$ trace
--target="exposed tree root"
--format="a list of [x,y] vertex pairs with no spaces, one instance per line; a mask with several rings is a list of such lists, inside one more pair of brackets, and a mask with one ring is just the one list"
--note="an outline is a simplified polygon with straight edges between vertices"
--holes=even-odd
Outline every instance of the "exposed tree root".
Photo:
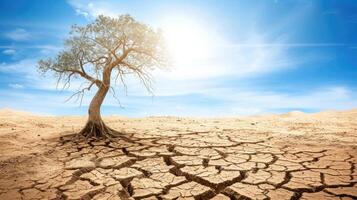
[[105,125],[103,121],[96,122],[92,121],[88,121],[84,128],[79,132],[80,137],[81,136],[83,136],[86,138],[106,139],[110,139],[120,137],[123,135],[121,133],[113,129],[112,129]]

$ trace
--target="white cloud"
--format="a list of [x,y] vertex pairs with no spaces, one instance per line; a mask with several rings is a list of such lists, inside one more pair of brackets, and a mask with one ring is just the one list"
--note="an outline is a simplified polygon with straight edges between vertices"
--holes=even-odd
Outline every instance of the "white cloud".
[[32,46],[27,47],[30,48],[35,48],[40,50],[40,53],[46,56],[52,56],[54,54],[58,53],[62,48],[61,46],[47,45],[34,45]]
[[[312,111],[331,110],[344,110],[357,107],[357,102],[354,100],[357,96],[357,92],[342,86],[330,86],[332,87],[317,88],[306,91],[301,94],[295,94],[280,92],[267,91],[263,92],[259,91],[253,91],[248,88],[236,90],[213,89],[209,91],[207,90],[201,93],[200,96],[173,96],[169,98],[161,96],[157,96],[152,99],[147,97],[139,96],[130,96],[126,97],[121,94],[119,97],[124,109],[120,108],[118,103],[109,93],[103,105],[103,110],[110,108],[110,112],[123,113],[134,116],[162,115],[195,116],[215,117],[236,116],[240,116],[275,113],[283,113],[292,110]],[[5,106],[23,109],[33,108],[33,112],[55,113],[70,112],[70,110],[78,114],[84,114],[91,99],[94,91],[87,94],[83,100],[82,108],[78,108],[79,104],[73,101],[65,102],[70,94],[69,92],[53,94],[47,93],[30,94],[25,91],[21,92],[13,91],[0,91],[0,103]],[[210,102],[206,106],[204,102]]]
[[351,90],[346,87],[340,86],[331,86],[327,87],[323,87],[310,89],[297,94],[290,92],[261,91],[248,88],[242,88],[238,89],[234,88],[221,88],[211,89],[201,92],[207,96],[226,103],[227,115],[246,115],[270,113],[274,113],[285,112],[289,110],[298,110],[317,111],[333,109],[341,110],[346,109],[351,109],[357,107],[357,102],[354,101],[357,95],[356,91]]
[[12,49],[5,49],[7,50],[3,50],[2,53],[8,55],[15,55],[16,54],[16,50]]
[[115,2],[101,1],[93,1],[73,0],[68,0],[68,2],[74,9],[77,15],[81,15],[88,19],[92,19],[99,15],[103,14],[107,16],[117,16],[118,13],[121,13],[122,10],[119,8]]
[[19,79],[15,81],[20,81],[20,83],[28,88],[47,90],[53,90],[56,88],[55,85],[55,79],[51,76],[42,76],[37,70],[37,63],[38,59],[36,58],[32,58],[34,59],[24,59],[16,62],[10,63],[0,63],[0,72],[6,73],[14,75]]
[[34,113],[53,114],[60,113],[61,109],[68,108],[73,110],[74,104],[64,104],[64,96],[59,96],[55,94],[44,93],[32,94],[26,90],[0,90],[0,103],[3,107],[7,107],[15,109],[24,110]]
[[[229,89],[225,88],[206,88],[195,93],[175,96],[156,96],[151,100],[147,97],[140,96],[128,97],[120,96],[122,104],[125,108],[134,108],[137,115],[169,115],[218,117],[219,116],[243,116],[260,114],[279,113],[284,113],[291,110],[298,110],[312,112],[316,112],[326,110],[345,110],[357,107],[357,103],[355,100],[357,96],[357,92],[342,86],[331,86],[311,89],[299,94],[287,92],[263,91],[255,91],[250,88],[233,88]],[[106,100],[104,106],[119,106],[117,102],[109,95]],[[84,105],[89,105],[90,96],[86,101]]]
[[62,49],[62,47],[57,45],[58,46],[52,45],[34,45],[30,44],[22,45],[24,44],[19,45],[15,44],[17,45],[0,45],[0,49],[9,49],[13,50],[18,49],[39,49],[41,51],[55,52],[57,52]]
[[75,8],[75,11],[77,15],[81,15],[85,17],[85,18],[89,18],[89,13],[81,10],[82,9],[77,8],[76,10]]
[[[127,111],[131,115],[171,115],[194,116],[226,116],[247,115],[284,112],[298,109],[302,110],[315,111],[330,109],[349,109],[357,107],[356,99],[357,95],[356,91],[344,86],[328,86],[317,88],[311,88],[300,93],[286,92],[267,91],[256,90],[250,87],[233,87],[229,85],[225,85],[214,79],[188,81],[165,79],[162,78],[156,81],[156,95],[152,100],[139,82],[132,79],[128,79],[129,96],[125,96],[125,94],[121,87],[117,87],[116,92],[120,99],[124,109],[135,111]],[[17,106],[16,108],[24,109],[31,105],[43,107],[40,112],[57,113],[59,108],[69,107],[78,107],[78,101],[63,102],[71,95],[71,91],[81,84],[81,80],[75,81],[72,85],[75,87],[66,92],[54,94],[47,93],[46,90],[55,90],[55,80],[50,76],[46,78],[40,76],[36,71],[35,65],[37,60],[32,60],[24,60],[17,63],[9,64],[0,64],[0,71],[10,73],[16,74],[22,82],[12,83],[8,85],[14,89],[29,88],[43,89],[43,93],[38,94],[16,93],[17,96],[24,95],[24,98],[18,98],[14,101],[11,95],[16,91],[3,91],[4,95],[0,100],[2,104],[10,107]],[[120,109],[118,102],[109,93],[103,106],[117,106],[117,113],[126,112]],[[86,94],[83,103],[84,108],[88,105],[96,90],[95,89]],[[46,106],[38,103],[39,99],[46,101]],[[207,104],[202,104],[196,102],[207,102]]]
[[[150,115],[171,115],[194,116],[226,116],[249,115],[273,113],[281,113],[293,110],[297,110],[313,112],[328,110],[343,110],[357,108],[357,103],[355,100],[357,97],[357,91],[344,86],[327,86],[312,88],[296,93],[290,91],[280,92],[267,89],[263,91],[248,87],[238,87],[226,86],[220,87],[209,81],[199,81],[195,84],[190,83],[184,84],[175,82],[176,86],[160,87],[163,85],[170,85],[173,83],[158,83],[159,86],[155,95],[152,99],[145,93],[144,89],[134,88],[138,85],[131,83],[128,84],[129,90],[129,96],[125,96],[121,90],[116,91],[124,108],[135,108],[135,114]],[[118,102],[109,93],[103,106],[119,106]],[[84,100],[83,105],[88,105],[95,91],[91,91]]]
[[36,68],[35,68],[37,61],[36,59],[24,59],[17,62],[9,63],[0,63],[0,71],[2,72],[13,73],[32,74],[36,73]]
[[26,30],[21,28],[18,28],[5,34],[6,36],[7,37],[15,41],[20,41],[29,40],[31,38],[31,34],[27,31]]
[[17,83],[13,84],[11,84],[13,83],[9,84],[9,88],[10,87],[14,89],[22,89],[25,87],[22,85]]
[[86,80],[81,78],[76,79],[72,77],[71,83],[64,88],[64,83],[60,82],[57,86],[57,77],[53,77],[53,73],[50,72],[44,75],[40,74],[37,69],[37,63],[40,58],[34,58],[30,59],[24,59],[16,62],[10,63],[0,63],[0,72],[14,75],[18,78],[17,82],[27,88],[42,90],[53,91],[57,90],[58,91],[67,91],[71,92],[76,91],[81,87],[86,86],[81,84],[86,82]]

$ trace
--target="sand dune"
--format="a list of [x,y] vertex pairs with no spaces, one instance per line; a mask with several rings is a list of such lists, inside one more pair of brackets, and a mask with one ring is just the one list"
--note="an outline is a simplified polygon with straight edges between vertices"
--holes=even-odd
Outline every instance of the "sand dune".
[[0,109],[0,199],[186,199],[347,199],[357,199],[357,110],[343,111],[331,111],[309,114],[296,111],[280,115],[272,115],[238,118],[192,118],[170,117],[128,118],[115,116],[105,117],[105,121],[110,127],[123,132],[122,137],[113,141],[89,141],[75,140],[72,135],[80,130],[86,120],[86,116],[43,116],[21,111],[16,111],[9,109]]

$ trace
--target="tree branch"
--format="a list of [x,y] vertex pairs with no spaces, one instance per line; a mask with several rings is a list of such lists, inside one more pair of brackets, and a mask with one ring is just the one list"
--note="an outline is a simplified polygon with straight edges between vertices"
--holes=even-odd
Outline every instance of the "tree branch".
[[67,99],[64,101],[67,102],[73,98],[73,97],[77,96],[76,100],[75,101],[76,103],[81,95],[80,106],[81,106],[84,94],[86,90],[89,91],[95,83],[96,82],[91,82],[91,84],[89,86],[82,89],[81,89],[73,94]]

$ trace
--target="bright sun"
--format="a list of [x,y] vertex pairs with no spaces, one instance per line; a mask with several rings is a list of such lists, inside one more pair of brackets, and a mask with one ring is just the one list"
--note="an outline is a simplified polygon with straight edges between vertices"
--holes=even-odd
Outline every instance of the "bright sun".
[[210,49],[211,41],[208,36],[209,32],[203,26],[196,22],[192,20],[183,18],[177,18],[175,19],[171,19],[162,26],[164,34],[167,44],[169,52],[173,59],[176,65],[180,65],[180,67],[184,67],[181,65],[190,65],[206,57],[210,55]]

